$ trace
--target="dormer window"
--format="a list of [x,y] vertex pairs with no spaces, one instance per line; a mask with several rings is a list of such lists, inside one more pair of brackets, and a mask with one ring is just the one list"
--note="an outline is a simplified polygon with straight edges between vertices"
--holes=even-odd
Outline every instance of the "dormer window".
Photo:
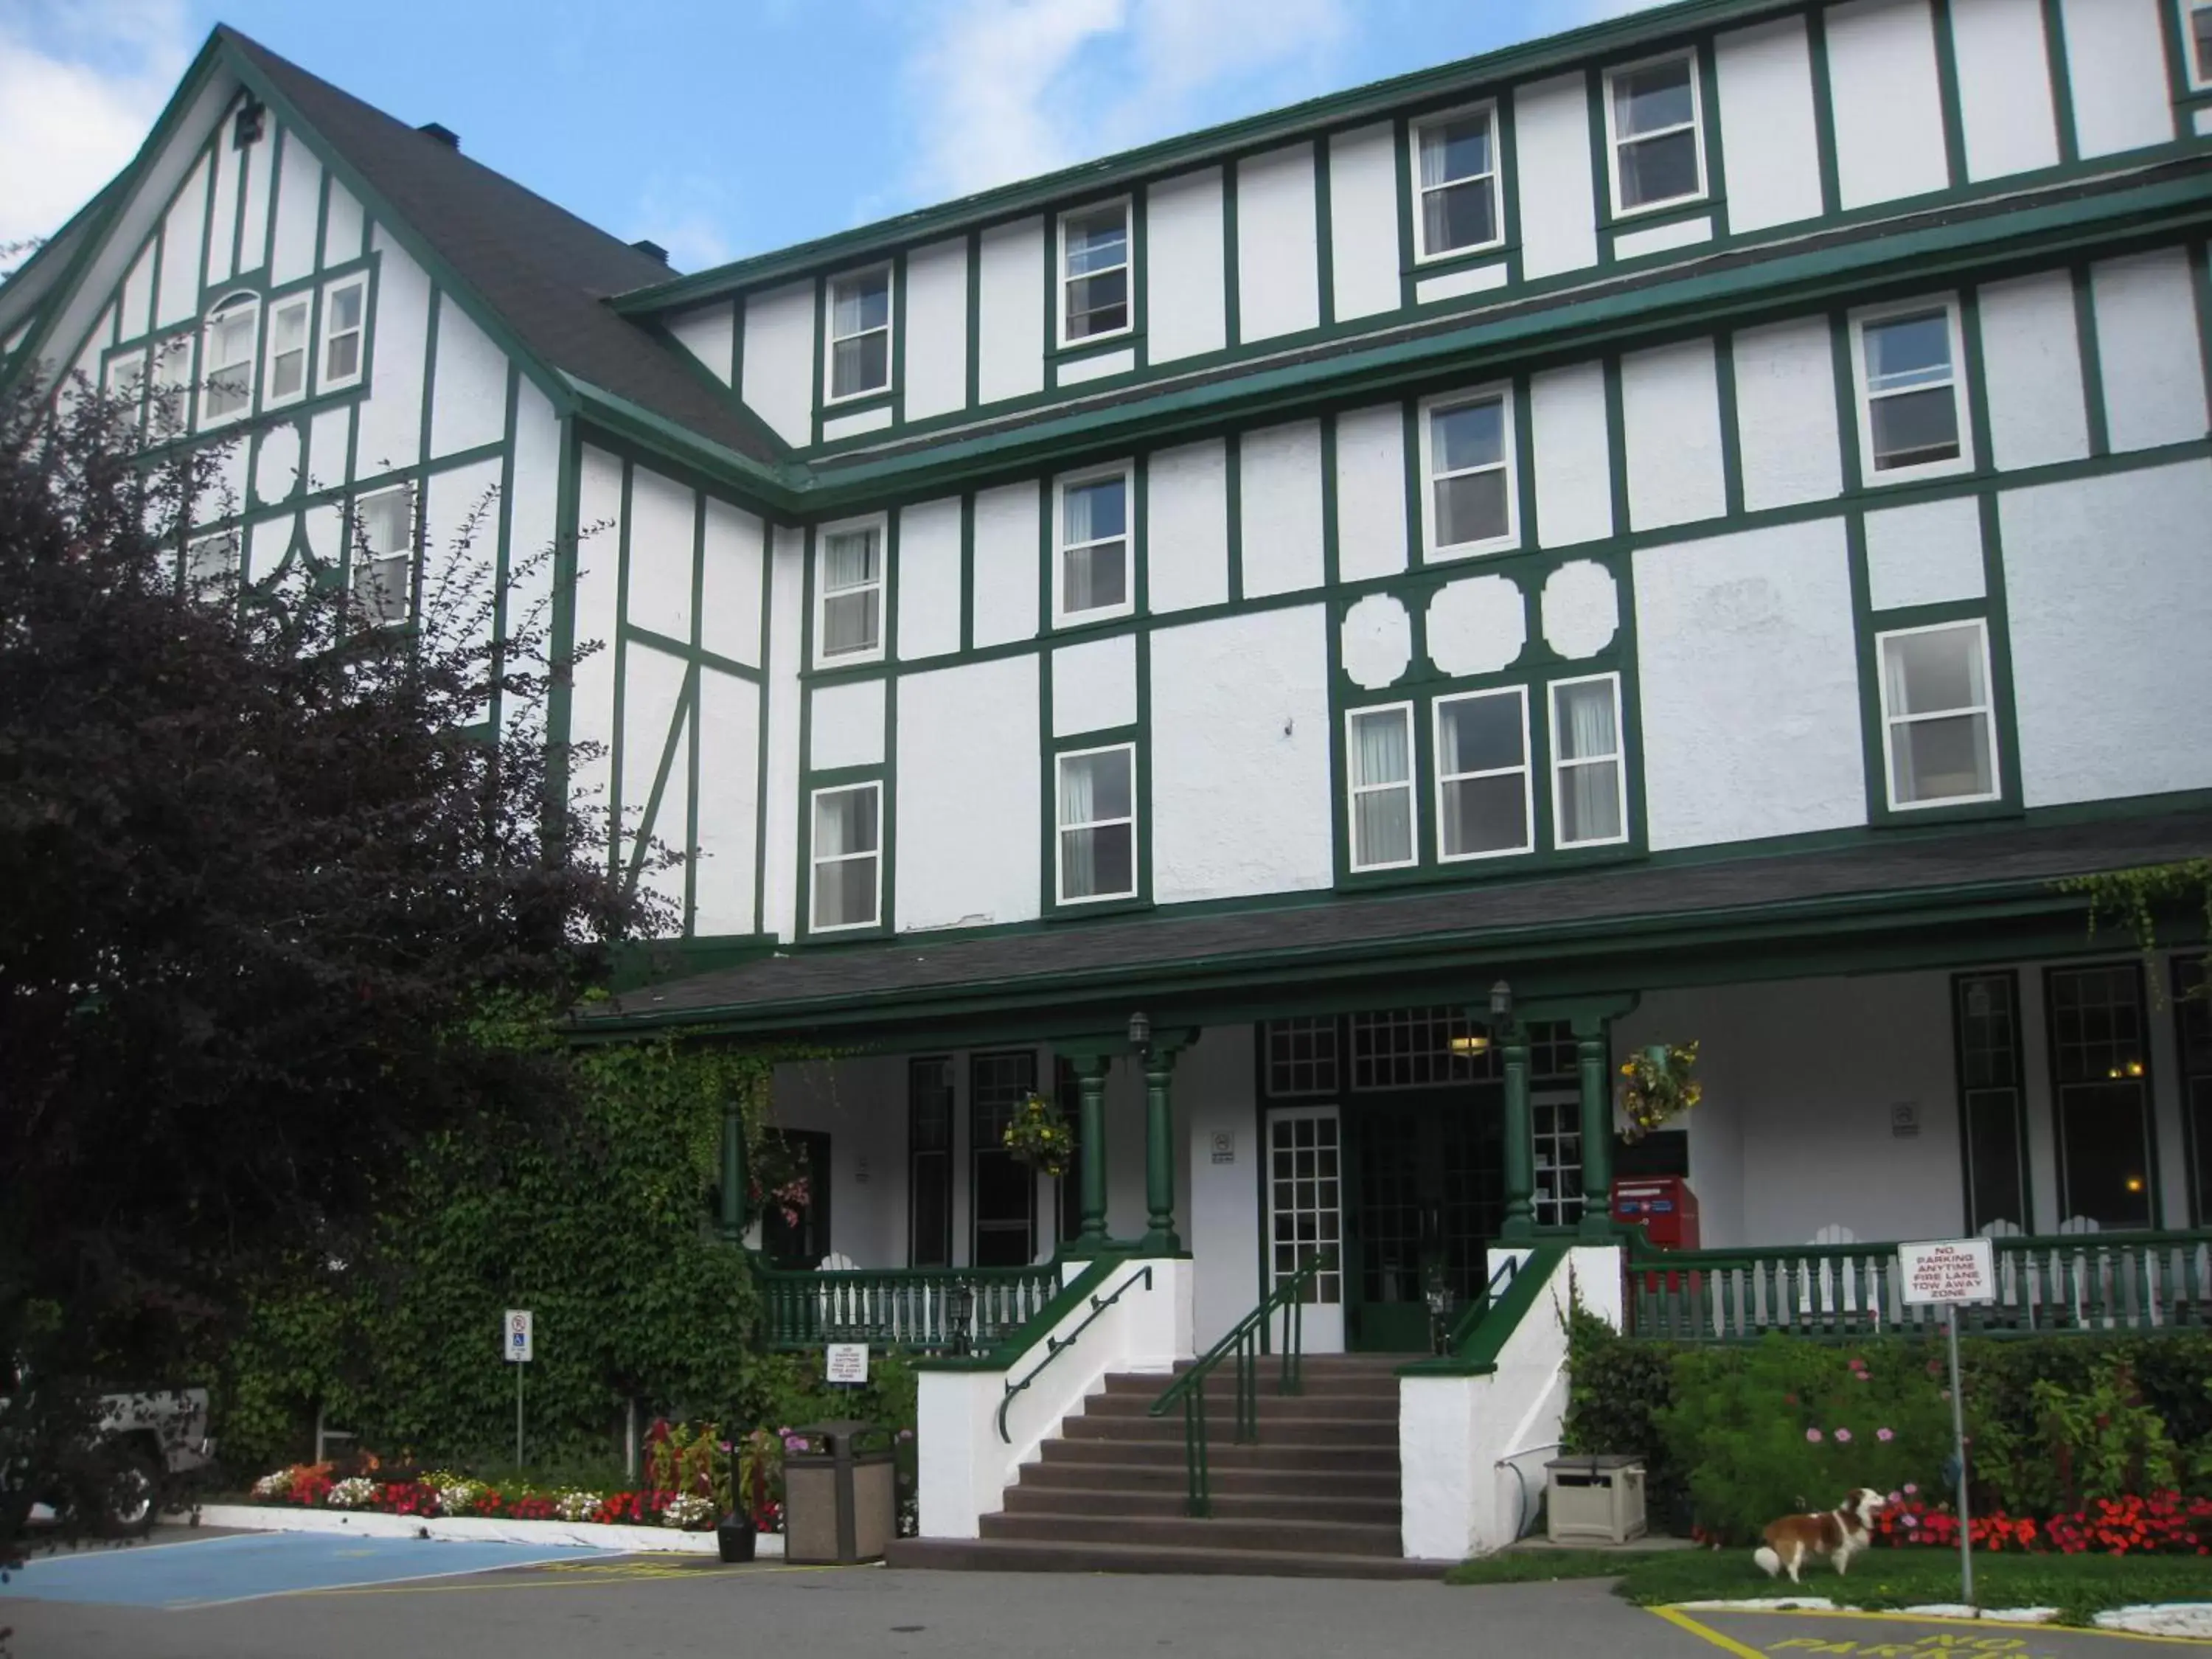
[[222,302],[209,317],[205,328],[206,382],[201,408],[202,425],[236,419],[248,412],[252,403],[260,305],[255,295],[237,295]]

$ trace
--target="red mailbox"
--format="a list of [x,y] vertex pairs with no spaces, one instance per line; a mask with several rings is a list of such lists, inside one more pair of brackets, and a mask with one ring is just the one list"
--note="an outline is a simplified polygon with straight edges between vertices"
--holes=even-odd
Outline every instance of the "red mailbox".
[[1696,1249],[1700,1243],[1698,1200],[1683,1177],[1669,1176],[1617,1180],[1613,1183],[1611,1212],[1614,1221],[1642,1226],[1651,1246],[1668,1249]]

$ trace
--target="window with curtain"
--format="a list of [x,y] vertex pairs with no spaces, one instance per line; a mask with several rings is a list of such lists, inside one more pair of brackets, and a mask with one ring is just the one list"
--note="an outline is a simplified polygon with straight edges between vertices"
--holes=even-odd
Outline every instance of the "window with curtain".
[[1445,861],[1528,852],[1532,845],[1525,689],[1517,688],[1440,699],[1435,703],[1438,857]]
[[1874,471],[1894,471],[1956,460],[1962,453],[1952,319],[1948,306],[1921,313],[1862,322],[1860,330],[1863,434]]
[[355,501],[355,535],[350,580],[355,600],[367,617],[379,623],[403,623],[410,614],[415,536],[414,487],[404,485],[362,496]]
[[1612,131],[1614,210],[1624,215],[1704,195],[1697,75],[1692,56],[1686,54],[1613,72],[1607,77],[1607,112]]
[[871,783],[816,791],[813,796],[811,928],[818,932],[874,926],[879,918],[881,784]]
[[830,286],[830,398],[834,400],[883,390],[890,385],[890,268],[886,266],[833,279]]
[[1064,618],[1126,611],[1131,603],[1127,517],[1127,476],[1118,474],[1112,477],[1065,483],[1060,487],[1061,538],[1060,568],[1060,612]]
[[363,368],[362,352],[367,276],[356,276],[331,284],[324,290],[320,386],[325,391],[358,381]]
[[869,526],[823,532],[818,552],[817,577],[819,608],[817,657],[822,660],[865,657],[881,650],[883,569],[880,526]]
[[1444,549],[1495,542],[1508,536],[1512,529],[1507,398],[1500,392],[1430,407],[1426,421],[1426,458],[1430,480],[1431,535],[1433,546]]
[[1063,343],[1073,344],[1126,331],[1131,325],[1128,203],[1121,202],[1062,216],[1060,222],[1063,307],[1061,329]]
[[273,404],[295,401],[306,393],[310,299],[301,295],[274,305],[270,311],[268,383],[264,390],[264,404]]
[[1354,711],[1347,716],[1349,815],[1352,834],[1351,867],[1356,871],[1392,868],[1411,864],[1415,860],[1411,705],[1400,704],[1383,708]]
[[1134,896],[1137,892],[1133,745],[1123,745],[1057,757],[1058,896],[1063,904]]
[[1882,709],[1890,805],[1894,809],[1994,799],[1998,794],[1985,627],[1979,620],[1879,635]]
[[225,301],[210,316],[205,329],[206,383],[200,410],[204,424],[236,418],[246,413],[251,404],[259,319],[259,301],[252,296],[240,296]]
[[1555,842],[1561,848],[1601,844],[1626,840],[1625,783],[1618,675],[1608,675],[1553,683],[1551,688]]
[[1498,224],[1497,164],[1493,131],[1494,110],[1486,108],[1449,117],[1418,126],[1419,203],[1415,217],[1421,258],[1433,258],[1449,253],[1492,246],[1501,240]]

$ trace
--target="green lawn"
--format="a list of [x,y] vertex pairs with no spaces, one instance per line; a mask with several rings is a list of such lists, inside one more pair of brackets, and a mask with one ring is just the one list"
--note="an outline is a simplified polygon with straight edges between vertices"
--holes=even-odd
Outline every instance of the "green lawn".
[[[1446,1574],[1449,1583],[1479,1584],[1600,1577],[1620,1577],[1617,1592],[1639,1605],[1797,1593],[1827,1597],[1854,1606],[1875,1609],[1959,1600],[1959,1559],[1952,1552],[1880,1549],[1856,1558],[1849,1576],[1840,1578],[1824,1565],[1808,1570],[1795,1592],[1786,1578],[1771,1581],[1753,1562],[1749,1550],[1720,1551],[1686,1550],[1626,1556],[1602,1551],[1513,1551],[1464,1563]],[[1975,1558],[1977,1599],[1984,1607],[2057,1607],[2069,1622],[2084,1623],[2099,1610],[2139,1602],[2212,1601],[2212,1559],[2196,1557],[2112,1557],[1984,1554]]]

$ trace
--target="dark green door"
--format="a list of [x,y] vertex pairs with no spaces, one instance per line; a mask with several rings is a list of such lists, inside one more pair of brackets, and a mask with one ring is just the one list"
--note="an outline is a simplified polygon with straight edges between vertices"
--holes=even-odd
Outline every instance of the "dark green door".
[[1355,1351],[1424,1352],[1432,1343],[1427,1290],[1435,1274],[1461,1304],[1482,1288],[1486,1247],[1496,1233],[1503,1200],[1499,1155],[1503,1094],[1496,1085],[1477,1085],[1355,1106],[1346,1112],[1353,1157],[1352,1206],[1345,1219],[1352,1250],[1346,1291],[1346,1346]]

